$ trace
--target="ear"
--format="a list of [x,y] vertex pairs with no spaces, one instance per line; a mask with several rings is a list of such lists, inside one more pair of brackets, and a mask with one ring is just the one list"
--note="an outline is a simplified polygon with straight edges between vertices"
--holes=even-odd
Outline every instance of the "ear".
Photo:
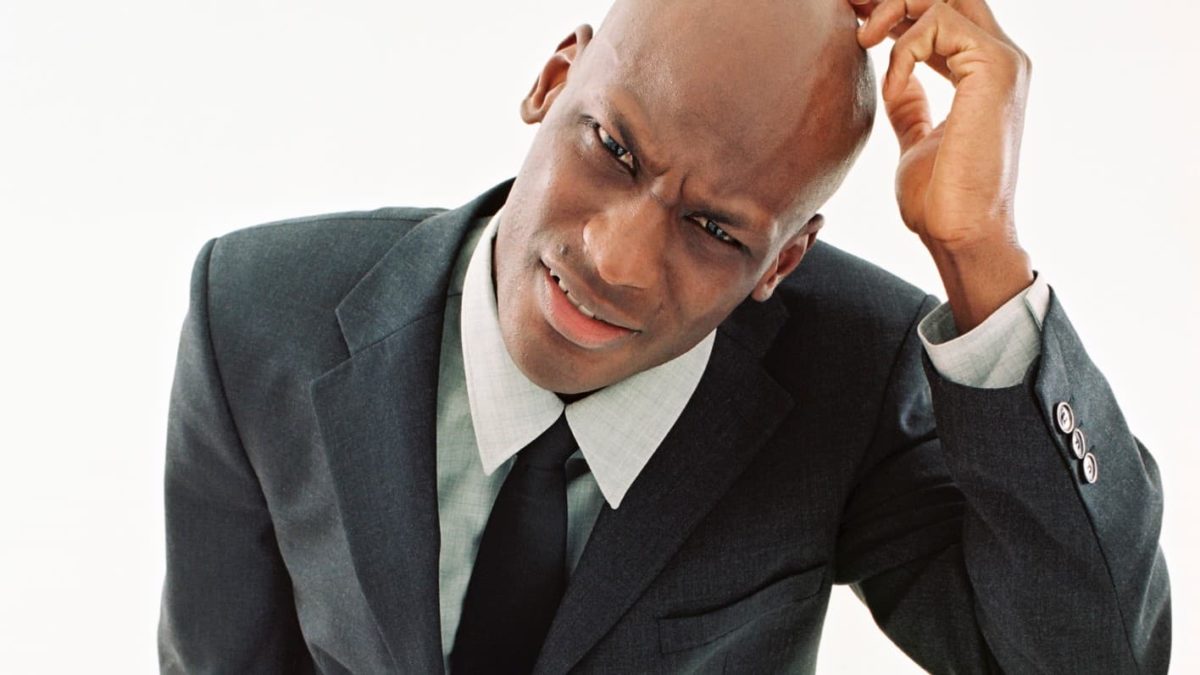
[[818,232],[824,224],[824,217],[818,213],[813,216],[803,227],[786,242],[773,263],[752,291],[751,295],[756,301],[763,302],[770,298],[778,284],[797,267],[804,256],[814,243]]
[[556,50],[543,67],[530,91],[521,102],[520,111],[522,119],[527,124],[541,123],[553,102],[561,91],[567,80],[570,68],[592,38],[593,32],[591,25],[583,24],[577,28],[559,44]]

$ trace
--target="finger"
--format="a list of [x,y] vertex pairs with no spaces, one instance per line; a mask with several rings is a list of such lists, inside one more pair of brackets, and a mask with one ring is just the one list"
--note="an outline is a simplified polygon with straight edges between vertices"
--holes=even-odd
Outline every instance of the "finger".
[[884,100],[886,113],[897,138],[902,154],[929,134],[933,128],[929,104],[923,88],[917,77],[910,77],[904,89],[895,97]]
[[890,31],[900,23],[908,18],[907,2],[912,0],[883,0],[874,7],[860,28],[858,36],[860,44],[865,48],[876,46],[888,36]]
[[[880,43],[890,35],[898,37],[895,33],[897,28],[906,24],[910,26],[934,5],[947,0],[880,0],[879,4],[875,6],[861,28],[859,33],[860,43],[865,48],[872,47]],[[907,28],[902,28],[898,31],[901,35]]]
[[892,27],[889,31],[888,35],[894,39],[898,38],[906,32],[915,22],[915,20],[909,19],[906,18]]
[[[938,54],[933,54],[926,62],[927,65],[944,77],[948,79],[953,79],[944,57]],[[917,21],[910,19],[905,19],[894,26],[889,32],[889,36],[897,40],[907,32]]]
[[866,0],[862,2],[855,0],[850,0],[852,9],[859,20],[865,22],[874,10],[882,0]]
[[[883,0],[850,0],[852,7],[856,14],[857,18],[861,19],[866,23],[873,11],[880,5]],[[916,21],[912,19],[905,18],[898,23],[889,31],[889,35],[894,38],[899,37],[909,27]]]
[[[887,34],[895,40],[905,33],[917,21],[912,19],[904,19],[889,30]],[[946,78],[950,78],[950,72],[946,66],[946,60],[935,54],[928,62],[929,66]],[[863,5],[853,5],[860,19],[865,19],[870,17],[871,10],[873,10],[880,0],[865,0]],[[858,30],[863,30],[861,25]],[[864,43],[862,48],[866,48]]]
[[948,6],[940,3],[927,11],[893,46],[883,91],[884,98],[898,95],[903,91],[917,63],[927,61],[936,55],[945,59],[949,79],[957,85],[958,81],[975,70],[979,64],[987,60],[984,56],[988,50],[984,47],[995,47],[995,41],[979,27]]
[[984,0],[882,0],[869,13],[869,17],[860,33],[860,42],[865,49],[878,44],[890,34],[896,25],[907,20],[917,20],[937,4],[947,4],[958,12],[993,36],[1010,42],[997,23],[990,9]]
[[985,0],[948,0],[952,7],[969,20],[982,28],[990,35],[1007,41],[1008,39],[1000,27],[990,7]]

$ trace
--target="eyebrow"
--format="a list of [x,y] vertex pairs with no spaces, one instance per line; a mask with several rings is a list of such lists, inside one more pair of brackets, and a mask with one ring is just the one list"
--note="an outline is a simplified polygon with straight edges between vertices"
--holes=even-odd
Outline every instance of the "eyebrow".
[[639,163],[653,165],[654,162],[645,162],[643,155],[643,148],[638,141],[629,123],[616,105],[610,101],[605,101],[604,106],[611,118],[620,138],[621,142],[627,150],[634,154],[638,158]]
[[699,214],[737,230],[746,231],[750,231],[749,225],[741,218],[731,213],[703,206],[696,212]]
[[[612,99],[605,99],[602,104],[611,118],[623,146],[636,157],[640,165],[653,166],[655,162],[648,162],[644,160],[643,148],[640,144],[628,120],[622,113],[617,104]],[[733,229],[745,232],[752,232],[747,219],[717,208],[713,208],[707,202],[701,202],[694,212],[726,225]],[[632,93],[627,94],[635,103],[640,105]]]

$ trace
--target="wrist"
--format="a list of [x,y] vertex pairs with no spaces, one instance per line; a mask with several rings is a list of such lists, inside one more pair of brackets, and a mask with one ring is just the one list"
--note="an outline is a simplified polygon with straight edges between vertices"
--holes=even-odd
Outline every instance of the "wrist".
[[959,242],[950,247],[926,242],[941,277],[959,335],[964,334],[980,324],[997,309],[1030,285],[1034,279],[1030,258],[1013,238],[1002,238],[997,240],[984,240],[972,242]]

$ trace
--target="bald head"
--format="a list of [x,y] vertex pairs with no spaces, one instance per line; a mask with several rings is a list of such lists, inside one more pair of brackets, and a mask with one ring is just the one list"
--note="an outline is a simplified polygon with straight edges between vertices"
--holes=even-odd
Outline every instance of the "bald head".
[[823,220],[815,214],[840,183],[869,133],[874,111],[874,88],[868,59],[856,41],[856,17],[846,0],[617,0],[598,32],[584,24],[562,41],[541,70],[521,106],[523,120],[540,126],[506,202],[493,251],[498,313],[508,351],[529,379],[560,394],[592,391],[676,357],[697,344],[748,297],[765,302],[811,247]]
[[738,165],[744,175],[785,172],[809,183],[792,206],[798,214],[812,213],[836,190],[870,133],[875,111],[874,79],[869,57],[856,41],[856,15],[845,0],[616,0],[581,58],[580,73],[618,83],[645,104],[647,117],[666,122],[713,146],[706,161]]

